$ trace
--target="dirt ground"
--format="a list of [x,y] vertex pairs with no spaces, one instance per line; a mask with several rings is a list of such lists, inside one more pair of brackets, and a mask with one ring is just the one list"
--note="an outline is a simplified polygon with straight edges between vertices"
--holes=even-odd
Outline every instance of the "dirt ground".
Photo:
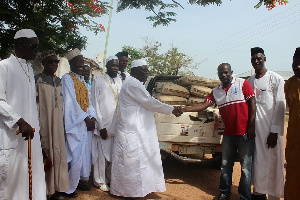
[[[210,200],[219,193],[218,189],[219,185],[220,170],[215,166],[206,166],[198,164],[190,164],[186,165],[179,162],[169,157],[163,161],[163,166],[165,177],[166,186],[167,190],[163,193],[154,193],[150,194],[143,198],[140,198],[140,200],[155,200],[153,199],[162,200]],[[99,189],[92,187],[92,190],[87,192],[76,191],[80,196],[76,199],[85,200],[103,200],[124,199],[119,197],[114,196],[106,192],[103,192]],[[240,165],[237,161],[234,167],[233,176],[232,193],[231,200],[239,200],[238,190],[238,186],[240,178],[240,173],[241,169]]]

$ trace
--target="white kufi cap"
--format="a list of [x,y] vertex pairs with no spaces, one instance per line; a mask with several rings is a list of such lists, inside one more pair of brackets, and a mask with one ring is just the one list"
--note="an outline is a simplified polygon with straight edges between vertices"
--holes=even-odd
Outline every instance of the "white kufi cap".
[[109,56],[106,60],[106,65],[109,61],[114,60],[118,60],[118,57],[116,56]]
[[75,48],[75,49],[67,53],[66,56],[69,61],[73,59],[73,58],[77,56],[82,55],[80,50],[77,48]]
[[23,38],[36,38],[37,36],[33,30],[29,29],[22,29],[18,31],[17,31],[14,37],[14,39]]
[[140,60],[136,60],[132,61],[131,66],[131,68],[140,67],[141,66],[148,65],[146,60],[142,59],[138,59]]

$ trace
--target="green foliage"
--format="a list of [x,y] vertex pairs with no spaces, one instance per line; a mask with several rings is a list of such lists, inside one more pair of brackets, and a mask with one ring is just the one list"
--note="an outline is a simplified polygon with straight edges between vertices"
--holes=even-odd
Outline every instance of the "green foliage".
[[194,75],[190,70],[196,68],[196,66],[193,61],[193,59],[185,54],[180,52],[177,48],[172,45],[170,49],[165,53],[159,53],[161,45],[158,41],[150,41],[146,39],[144,40],[145,44],[140,50],[130,46],[124,46],[121,50],[129,52],[129,60],[128,67],[134,59],[146,58],[150,67],[149,70],[149,75],[180,75],[184,76],[189,75]]
[[[167,9],[171,9],[176,8],[180,5],[178,3],[174,3],[174,1],[169,1],[173,3],[170,4],[162,2],[164,1],[158,0],[120,0],[118,4],[117,12],[124,11],[122,10],[129,9],[139,9],[143,8],[147,11],[149,11],[155,14],[156,15],[147,17],[148,20],[153,22],[153,26],[155,27],[158,25],[162,25],[166,26],[167,25],[171,22],[175,22],[177,20],[175,19],[170,17],[172,17],[176,16],[176,13],[172,12],[167,12],[163,10]],[[159,10],[157,11],[154,10]]]
[[197,65],[193,64],[193,59],[185,54],[180,52],[179,51],[177,47],[171,46],[171,49],[167,51],[167,52],[164,57],[165,57],[164,62],[165,69],[166,69],[168,74],[173,75],[182,75],[180,76],[195,75],[189,70],[191,69],[195,69]]
[[[183,8],[183,7],[178,1],[172,0],[165,1],[159,0],[119,0],[117,11],[118,12],[128,9],[145,9],[145,10],[153,13],[154,15],[145,18],[152,22],[154,27],[161,25],[166,26],[170,24],[171,22],[175,22],[177,20],[173,17],[175,17],[177,13],[168,11],[168,10],[173,9],[179,7]],[[271,9],[275,8],[276,4],[282,5],[288,3],[288,1],[286,0],[255,0],[259,2],[253,7],[258,9],[261,5],[265,5],[267,9],[271,10]],[[185,0],[187,1],[187,3],[201,6],[214,5],[220,6],[222,4],[222,0]],[[164,3],[166,2],[171,2],[169,3]]]
[[108,7],[108,3],[99,1],[89,0],[69,0],[71,1],[62,0],[2,0],[0,4],[0,31],[1,35],[0,42],[1,47],[0,54],[0,58],[4,58],[8,56],[8,54],[13,52],[13,38],[16,31],[23,28],[33,29],[39,37],[41,51],[46,50],[53,49],[59,54],[63,55],[67,51],[76,47],[80,49],[84,49],[88,38],[81,35],[77,27],[82,26],[96,34],[100,31],[105,31],[104,27],[100,24],[92,20],[93,19],[107,13]]
[[[50,49],[54,50],[61,55],[65,54],[68,50],[76,48],[83,49],[86,47],[87,38],[81,35],[78,29],[79,26],[84,27],[88,30],[92,31],[96,34],[100,31],[105,31],[104,26],[95,21],[96,17],[107,14],[110,7],[108,1],[94,0],[1,0],[0,7],[0,59],[6,58],[11,53],[13,53],[13,37],[16,31],[23,28],[29,28],[35,31],[39,38],[41,51]],[[117,10],[119,12],[128,9],[144,9],[155,14],[146,18],[153,23],[153,26],[163,25],[166,26],[175,21],[176,13],[171,11],[178,7],[184,8],[176,0],[119,0]],[[273,9],[277,4],[282,5],[289,2],[286,0],[255,0],[259,2],[255,7],[259,7],[264,4],[268,9]],[[214,4],[218,6],[222,4],[222,0],[187,0],[188,3],[203,6]]]
[[203,6],[204,6],[212,4],[216,4],[218,6],[222,4],[222,0],[189,0],[189,3],[192,4],[197,4]]
[[140,59],[144,57],[144,54],[139,50],[133,47],[129,46],[123,46],[122,49],[122,51],[124,51],[128,52],[128,62],[127,71],[130,72],[130,67],[133,60]]

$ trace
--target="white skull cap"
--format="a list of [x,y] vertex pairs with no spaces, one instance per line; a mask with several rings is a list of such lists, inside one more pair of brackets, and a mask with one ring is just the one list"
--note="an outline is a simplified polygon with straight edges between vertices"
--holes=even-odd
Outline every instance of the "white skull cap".
[[131,66],[131,68],[140,67],[141,66],[148,65],[147,61],[143,59],[138,59],[140,60],[136,60],[132,61]]
[[14,37],[14,39],[23,38],[36,38],[37,36],[33,30],[29,29],[22,29],[18,31],[17,31]]
[[73,58],[77,56],[82,55],[80,50],[77,48],[73,49],[75,50],[69,51],[66,55],[66,56],[69,61],[73,59]]
[[106,60],[106,65],[109,61],[114,60],[118,60],[118,57],[116,56],[109,56]]

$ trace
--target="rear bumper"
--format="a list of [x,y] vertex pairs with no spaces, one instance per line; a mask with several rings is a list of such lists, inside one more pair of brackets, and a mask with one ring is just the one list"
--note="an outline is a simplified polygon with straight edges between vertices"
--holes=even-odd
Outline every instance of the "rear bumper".
[[198,163],[212,165],[219,165],[221,161],[221,156],[217,156],[210,159],[200,159],[190,158],[182,156],[181,156],[177,154],[172,151],[165,149],[161,149],[161,153],[164,154],[168,154],[166,155],[171,156],[175,159],[181,162],[186,164],[191,163]]

